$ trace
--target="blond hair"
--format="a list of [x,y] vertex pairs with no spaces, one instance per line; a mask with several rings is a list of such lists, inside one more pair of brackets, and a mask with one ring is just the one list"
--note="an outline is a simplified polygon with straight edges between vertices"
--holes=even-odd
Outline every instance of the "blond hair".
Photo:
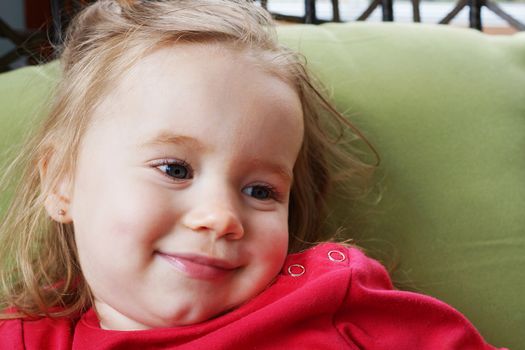
[[[92,306],[92,295],[82,275],[77,256],[73,224],[63,224],[53,221],[45,212],[44,203],[61,179],[73,177],[80,142],[89,124],[93,110],[106,93],[111,84],[138,60],[160,47],[178,42],[224,44],[249,52],[269,71],[289,83],[299,93],[304,113],[304,141],[294,168],[294,182],[290,196],[289,213],[290,251],[299,251],[306,244],[328,239],[326,225],[326,202],[335,179],[346,186],[336,188],[349,194],[348,201],[354,201],[367,192],[367,181],[374,167],[361,161],[352,145],[355,140],[363,140],[375,152],[362,135],[332,106],[306,68],[305,60],[301,55],[279,44],[271,16],[264,10],[250,1],[232,0],[124,1],[101,0],[82,10],[69,27],[61,56],[61,76],[55,90],[49,114],[38,132],[33,136],[11,166],[11,174],[23,171],[15,196],[0,228],[0,254],[3,264],[0,274],[0,308],[13,307],[13,311],[2,314],[0,318],[49,316],[53,317],[77,315]],[[41,176],[42,163],[46,165],[46,176]]]

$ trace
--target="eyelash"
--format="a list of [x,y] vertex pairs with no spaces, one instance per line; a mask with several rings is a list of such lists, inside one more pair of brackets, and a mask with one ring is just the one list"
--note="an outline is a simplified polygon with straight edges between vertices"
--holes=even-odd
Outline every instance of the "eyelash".
[[193,178],[193,170],[190,164],[183,160],[168,159],[164,159],[152,165],[164,174],[163,175],[169,178],[170,180],[175,181],[180,181],[185,179],[179,179],[169,175],[164,171],[160,169],[160,167],[165,166],[171,166],[176,165],[181,166],[187,169],[189,174],[189,178]]
[[[179,179],[169,175],[164,171],[161,170],[160,167],[165,166],[176,165],[184,167],[188,170],[189,178],[193,178],[193,170],[190,164],[184,160],[168,159],[164,159],[152,165],[152,166],[162,172],[164,176],[168,178],[172,181],[178,182],[185,179]],[[281,192],[277,190],[273,185],[257,183],[247,187],[259,187],[264,189],[269,192],[268,198],[280,202],[283,196]]]
[[268,198],[280,202],[282,201],[282,194],[274,187],[270,185],[266,184],[263,184],[257,183],[250,186],[248,187],[260,187],[268,191],[270,193],[269,194]]

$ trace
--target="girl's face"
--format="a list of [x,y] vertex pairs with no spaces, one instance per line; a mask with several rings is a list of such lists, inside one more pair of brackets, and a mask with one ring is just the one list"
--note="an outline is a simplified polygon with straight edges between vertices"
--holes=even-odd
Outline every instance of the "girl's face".
[[263,70],[243,53],[215,45],[178,44],[161,49],[138,62],[127,72],[98,106],[81,145],[69,210],[74,226],[81,268],[95,298],[95,305],[103,328],[128,330],[185,325],[201,322],[246,302],[264,290],[281,269],[288,247],[288,205],[294,165],[303,139],[302,109],[298,95],[288,84]]

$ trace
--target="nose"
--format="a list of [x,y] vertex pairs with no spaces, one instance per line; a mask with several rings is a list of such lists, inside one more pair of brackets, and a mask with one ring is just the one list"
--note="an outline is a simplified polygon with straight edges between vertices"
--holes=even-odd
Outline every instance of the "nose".
[[217,240],[223,237],[230,240],[236,240],[241,239],[244,235],[244,229],[241,221],[232,201],[224,198],[214,200],[209,198],[205,198],[198,201],[198,203],[185,214],[182,219],[183,225],[196,232],[200,232],[214,234]]

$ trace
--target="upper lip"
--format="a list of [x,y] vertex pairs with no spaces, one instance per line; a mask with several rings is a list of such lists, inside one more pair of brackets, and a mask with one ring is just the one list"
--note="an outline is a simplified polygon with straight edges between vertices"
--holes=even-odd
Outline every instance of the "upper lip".
[[211,266],[216,268],[228,270],[232,270],[240,266],[227,260],[219,258],[207,256],[206,255],[191,253],[170,253],[158,251],[159,254],[165,256],[169,258],[187,260],[197,264]]

